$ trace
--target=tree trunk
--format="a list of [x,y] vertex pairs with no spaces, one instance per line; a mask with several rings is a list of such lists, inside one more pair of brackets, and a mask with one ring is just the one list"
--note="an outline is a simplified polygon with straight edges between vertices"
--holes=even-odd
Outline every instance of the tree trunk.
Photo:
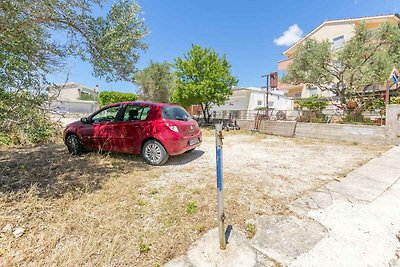
[[205,106],[204,107],[203,103],[199,104],[201,105],[201,107],[203,115],[204,121],[205,123],[209,123],[209,117],[207,116],[207,112],[206,108],[207,110],[207,105]]

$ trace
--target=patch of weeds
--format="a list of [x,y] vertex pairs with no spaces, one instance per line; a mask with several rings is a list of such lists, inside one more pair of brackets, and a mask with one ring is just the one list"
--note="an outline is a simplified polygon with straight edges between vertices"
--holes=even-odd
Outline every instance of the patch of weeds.
[[12,141],[11,137],[8,134],[4,133],[0,133],[0,145],[11,145]]
[[247,233],[250,238],[254,237],[254,236],[256,233],[256,228],[255,224],[251,223],[247,223],[246,228]]
[[138,200],[137,204],[140,206],[145,206],[146,204],[147,203],[143,200],[142,199]]
[[197,206],[196,202],[192,201],[191,201],[187,203],[186,206],[186,212],[189,214],[193,214],[197,212]]
[[200,224],[201,225],[196,225],[195,229],[198,233],[202,233],[205,232],[206,228],[204,225]]
[[139,240],[139,250],[140,254],[146,253],[150,251],[150,245],[144,242],[143,238],[144,234],[141,234]]
[[353,141],[352,144],[354,145],[358,145],[359,143],[355,141]]
[[167,218],[164,222],[163,224],[167,227],[170,227],[177,223],[177,222],[176,218]]
[[150,249],[150,245],[145,243],[144,242],[142,236],[140,239],[139,250],[139,251],[142,255],[142,253],[147,253]]
[[140,244],[139,245],[139,251],[142,255],[142,253],[146,253],[150,250],[150,246],[148,244],[142,243]]
[[152,195],[156,195],[155,194],[159,193],[159,190],[157,188],[153,188],[148,192]]

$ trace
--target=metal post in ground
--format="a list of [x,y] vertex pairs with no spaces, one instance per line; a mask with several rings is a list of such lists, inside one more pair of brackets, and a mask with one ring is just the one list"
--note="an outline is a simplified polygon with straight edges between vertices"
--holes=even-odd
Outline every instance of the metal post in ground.
[[386,81],[386,85],[385,100],[385,108],[387,108],[387,106],[390,102],[390,81],[388,81],[390,80]]
[[218,204],[218,213],[217,213],[220,247],[221,251],[226,249],[226,244],[224,228],[224,221],[225,217],[224,213],[223,192],[223,186],[222,182],[223,178],[223,174],[222,167],[223,169],[222,160],[223,156],[222,151],[223,142],[222,141],[223,138],[222,133],[222,124],[215,124],[216,149],[216,172],[217,176]]

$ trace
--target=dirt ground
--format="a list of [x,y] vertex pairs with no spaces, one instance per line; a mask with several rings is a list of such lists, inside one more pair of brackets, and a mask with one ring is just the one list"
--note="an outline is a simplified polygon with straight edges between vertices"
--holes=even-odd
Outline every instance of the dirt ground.
[[[158,266],[185,253],[190,245],[208,230],[216,227],[216,203],[215,148],[213,132],[204,129],[204,143],[192,153],[171,158],[164,167],[153,167],[144,163],[140,156],[113,154],[88,153],[81,156],[70,156],[63,144],[55,144],[27,149],[15,148],[0,148],[0,266]],[[256,230],[252,223],[257,216],[268,214],[290,214],[287,206],[292,200],[333,180],[342,178],[350,171],[385,151],[389,147],[302,139],[286,138],[246,132],[224,132],[224,178],[226,223],[234,226],[251,237]],[[24,231],[22,236],[16,237],[12,231],[21,227]]]

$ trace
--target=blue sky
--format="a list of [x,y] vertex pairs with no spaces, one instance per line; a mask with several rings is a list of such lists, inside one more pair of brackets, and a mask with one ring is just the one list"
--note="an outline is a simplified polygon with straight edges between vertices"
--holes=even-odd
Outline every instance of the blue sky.
[[[241,1],[227,0],[207,0],[197,1],[177,0],[173,1],[151,0],[140,0],[139,3],[142,8],[145,23],[151,32],[145,39],[149,46],[147,51],[142,53],[137,66],[140,70],[148,65],[151,60],[158,62],[168,61],[173,62],[176,57],[181,56],[188,51],[193,43],[212,48],[221,54],[225,54],[232,67],[232,72],[239,80],[238,86],[263,86],[265,81],[261,78],[262,74],[276,71],[278,61],[284,59],[282,52],[287,49],[288,44],[299,38],[300,34],[304,35],[311,31],[325,20],[400,13],[400,0],[346,0],[324,1],[319,0],[297,1],[282,0],[278,1],[246,0]],[[131,92],[136,92],[137,88],[131,83],[125,82],[109,83],[92,75],[92,68],[89,64],[76,59],[69,59],[66,68],[61,72],[49,77],[52,82],[61,83],[65,81],[69,72],[68,81],[77,82],[92,87],[99,83],[100,90]],[[100,14],[105,12],[113,1],[109,1]],[[286,36],[282,37],[287,30]]]

